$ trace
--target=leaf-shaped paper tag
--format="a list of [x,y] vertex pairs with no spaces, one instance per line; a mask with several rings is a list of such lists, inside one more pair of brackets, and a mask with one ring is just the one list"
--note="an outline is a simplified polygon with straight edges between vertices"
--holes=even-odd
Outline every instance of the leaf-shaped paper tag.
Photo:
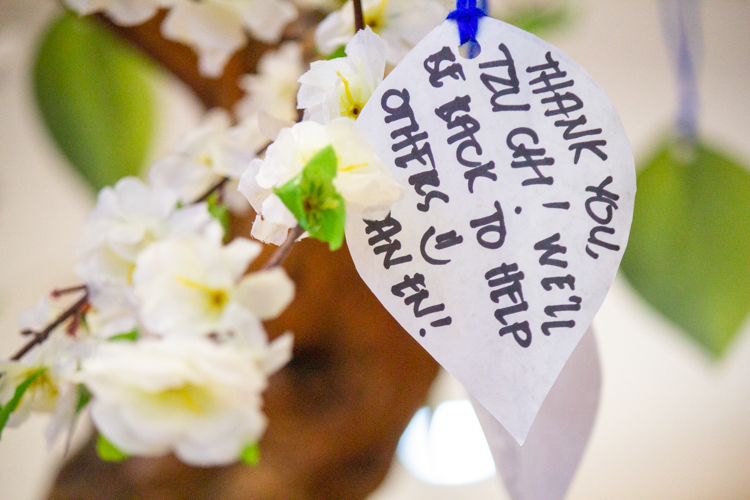
[[515,440],[489,412],[473,398],[472,402],[490,447],[497,470],[513,500],[562,500],[571,484],[590,438],[598,407],[601,385],[601,372],[596,340],[590,328],[584,335],[563,369],[542,406],[523,446],[519,446]]
[[72,164],[95,190],[114,184],[122,177],[139,173],[147,157],[152,140],[154,128],[154,101],[148,75],[151,69],[143,56],[122,42],[91,18],[81,18],[69,13],[52,24],[40,43],[34,70],[34,84],[36,99],[47,127],[58,145]]
[[639,174],[637,180],[639,195],[636,202],[630,244],[622,262],[622,268],[628,280],[648,302],[682,328],[716,358],[724,352],[750,311],[750,174],[742,166],[705,144],[671,140],[664,142]]
[[622,124],[607,95],[583,69],[555,47],[499,20],[481,18],[477,38],[482,50],[476,59],[464,59],[458,51],[459,33],[455,23],[447,20],[418,44],[378,87],[356,122],[368,132],[375,150],[407,192],[386,217],[349,211],[346,233],[348,246],[360,275],[385,307],[413,337],[498,419],[518,442],[522,444],[545,397],[602,303],[613,280],[628,239],[635,189],[634,161]]

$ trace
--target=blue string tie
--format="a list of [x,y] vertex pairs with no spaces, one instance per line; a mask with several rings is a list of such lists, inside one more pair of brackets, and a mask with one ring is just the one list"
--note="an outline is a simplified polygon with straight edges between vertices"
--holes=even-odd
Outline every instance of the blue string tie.
[[483,8],[477,7],[477,0],[457,0],[456,5],[456,9],[448,15],[448,19],[455,20],[458,25],[461,45],[471,41],[476,43],[476,36],[478,28],[478,20],[482,17],[486,17],[486,1],[482,1]]

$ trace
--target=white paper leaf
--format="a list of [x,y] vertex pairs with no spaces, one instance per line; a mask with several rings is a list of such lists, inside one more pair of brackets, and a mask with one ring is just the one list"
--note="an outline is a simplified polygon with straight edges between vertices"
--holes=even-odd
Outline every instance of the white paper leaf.
[[381,302],[409,333],[500,421],[517,441],[522,444],[543,401],[603,301],[619,265],[629,235],[635,192],[635,169],[630,146],[618,116],[606,94],[586,72],[558,49],[527,33],[494,19],[482,18],[477,37],[482,52],[474,60],[459,56],[457,24],[448,20],[434,30],[399,64],[376,90],[357,121],[373,141],[375,152],[391,169],[398,183],[407,188],[406,196],[392,206],[391,216],[377,220],[350,211],[347,218],[347,242],[358,272]]
[[597,411],[600,396],[601,378],[600,363],[594,333],[589,329],[580,341],[545,400],[523,446],[519,445],[503,426],[474,398],[470,398],[486,436],[498,472],[503,480],[512,500],[563,500],[577,469],[591,434]]

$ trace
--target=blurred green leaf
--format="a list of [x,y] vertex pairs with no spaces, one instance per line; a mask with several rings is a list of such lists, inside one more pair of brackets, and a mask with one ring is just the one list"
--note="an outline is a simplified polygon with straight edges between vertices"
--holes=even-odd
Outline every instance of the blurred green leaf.
[[538,35],[545,34],[562,28],[568,25],[572,19],[572,13],[570,7],[565,1],[559,4],[547,6],[541,5],[526,5],[515,8],[502,18],[504,21],[526,31]]
[[108,339],[109,342],[116,341],[120,341],[135,342],[140,336],[140,331],[136,328],[131,331],[113,336]]
[[89,403],[93,397],[93,395],[84,384],[77,384],[77,393],[76,414],[80,413]]
[[38,377],[42,376],[46,372],[46,368],[42,368],[33,372],[22,382],[17,386],[12,397],[5,406],[0,406],[0,436],[9,419],[11,414],[16,410],[26,392],[32,385]]
[[259,462],[260,458],[260,449],[258,443],[249,445],[244,448],[240,456],[240,461],[246,464],[251,466],[255,466]]
[[81,18],[69,13],[54,22],[43,37],[39,47],[34,70],[34,86],[36,99],[47,127],[58,145],[73,165],[95,190],[113,184],[123,176],[139,174],[147,157],[153,137],[155,116],[153,90],[149,82],[151,68],[145,58],[90,18]]
[[109,462],[120,462],[129,457],[128,455],[119,449],[102,435],[100,434],[97,439],[96,446],[97,455],[104,461]]
[[345,53],[346,45],[342,45],[339,47],[333,52],[326,57],[327,60],[331,60],[333,59],[346,57],[346,51]]
[[646,300],[682,328],[714,356],[719,357],[726,349],[750,310],[750,174],[738,164],[711,148],[701,144],[692,145],[675,141],[667,141],[638,175],[634,218],[628,246],[621,265],[626,277]]
[[226,204],[221,203],[219,193],[213,193],[207,198],[208,210],[212,217],[220,223],[223,229],[225,243],[230,238],[229,234],[230,228],[230,214]]

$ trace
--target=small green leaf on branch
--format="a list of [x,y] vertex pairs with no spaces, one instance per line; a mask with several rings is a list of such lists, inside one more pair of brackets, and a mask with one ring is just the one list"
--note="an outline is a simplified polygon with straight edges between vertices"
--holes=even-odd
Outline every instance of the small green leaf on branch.
[[210,215],[220,223],[224,231],[225,239],[228,238],[229,232],[229,226],[230,220],[229,215],[229,211],[226,205],[220,202],[218,193],[213,193],[206,199]]
[[240,456],[240,461],[248,465],[252,466],[256,466],[260,459],[260,450],[259,446],[256,442],[255,444],[247,445],[243,450]]
[[335,51],[328,55],[326,59],[329,60],[346,57],[346,45],[341,45],[340,47],[335,50]]
[[47,368],[42,368],[33,372],[22,382],[17,386],[11,399],[8,403],[0,408],[0,436],[8,421],[11,415],[18,407],[26,391],[30,388],[37,378],[41,376],[46,372]]
[[88,404],[91,400],[93,396],[86,386],[80,383],[77,387],[77,393],[76,414],[80,413]]
[[134,342],[138,339],[140,335],[137,327],[129,332],[120,334],[113,336],[108,339],[110,342],[115,341],[125,341]]
[[102,435],[100,434],[97,439],[96,446],[97,455],[104,461],[109,462],[120,462],[129,457],[128,455],[119,449]]
[[302,228],[312,237],[328,243],[331,250],[336,250],[342,245],[344,237],[346,216],[345,200],[336,190],[333,181],[337,173],[337,158],[332,146],[328,146],[316,154],[298,175],[279,188],[273,188],[275,193],[296,218]]

